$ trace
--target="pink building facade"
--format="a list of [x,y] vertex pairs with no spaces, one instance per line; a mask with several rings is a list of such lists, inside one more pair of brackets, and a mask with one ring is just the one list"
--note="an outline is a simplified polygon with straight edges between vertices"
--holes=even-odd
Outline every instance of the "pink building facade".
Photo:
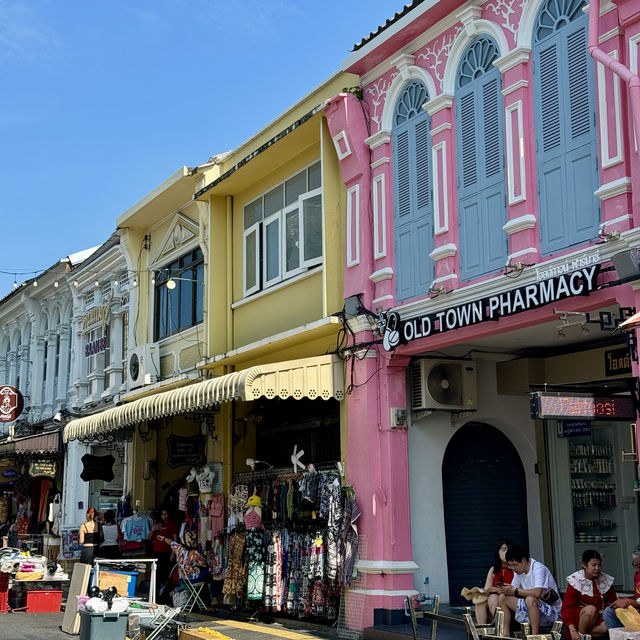
[[634,587],[627,556],[638,540],[637,468],[636,443],[629,434],[638,369],[635,332],[617,328],[639,308],[640,168],[636,126],[640,125],[640,7],[631,0],[524,0],[414,2],[357,46],[342,68],[361,77],[360,89],[334,97],[325,112],[341,165],[347,200],[345,294],[352,337],[348,407],[348,479],[356,488],[363,513],[359,529],[366,540],[358,566],[363,577],[356,590],[365,597],[365,625],[402,618],[403,597],[427,592],[457,604],[461,587],[482,584],[500,537],[529,546],[532,556],[551,567],[560,585],[585,548],[596,546],[621,588]]

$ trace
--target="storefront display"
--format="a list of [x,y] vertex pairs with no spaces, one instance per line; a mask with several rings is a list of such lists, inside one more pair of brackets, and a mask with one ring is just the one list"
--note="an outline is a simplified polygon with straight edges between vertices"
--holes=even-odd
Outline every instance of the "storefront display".
[[637,501],[634,483],[637,463],[624,461],[621,453],[629,444],[629,422],[595,422],[581,421],[578,430],[572,422],[558,423],[548,420],[546,426],[548,447],[555,472],[551,478],[555,531],[573,531],[573,536],[564,536],[564,540],[555,539],[556,555],[559,563],[557,575],[568,575],[577,568],[583,551],[593,548],[602,554],[604,570],[615,578],[616,588],[633,591],[633,572],[629,559],[638,539]]
[[[180,492],[179,504],[186,514],[181,530],[181,540],[192,540],[207,559],[216,592],[221,593],[225,604],[235,607],[254,606],[262,602],[267,611],[295,616],[312,616],[329,621],[337,618],[342,588],[350,584],[357,555],[357,531],[354,524],[359,514],[353,489],[342,486],[340,472],[335,464],[325,468],[293,473],[290,468],[237,473],[227,498],[221,493],[198,492],[207,473],[217,475],[215,466],[209,464],[188,474],[185,479],[186,485]],[[225,501],[227,505],[226,519],[224,515]]]

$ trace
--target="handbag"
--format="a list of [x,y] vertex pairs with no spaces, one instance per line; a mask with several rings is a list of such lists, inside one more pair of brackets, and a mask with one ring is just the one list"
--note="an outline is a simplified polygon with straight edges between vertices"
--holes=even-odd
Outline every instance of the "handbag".
[[554,589],[549,589],[540,597],[541,601],[546,603],[550,605],[555,603],[560,597],[558,593]]

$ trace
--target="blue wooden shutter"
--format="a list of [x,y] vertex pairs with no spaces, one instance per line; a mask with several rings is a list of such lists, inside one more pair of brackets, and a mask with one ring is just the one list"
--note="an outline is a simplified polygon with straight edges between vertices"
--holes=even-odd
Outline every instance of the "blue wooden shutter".
[[578,0],[552,0],[541,7],[534,29],[533,61],[534,65],[534,95],[539,213],[542,253],[547,255],[577,244],[582,244],[596,237],[600,219],[599,201],[593,194],[598,187],[597,134],[595,124],[595,83],[593,69],[594,64],[587,51],[587,18],[581,12],[582,2]]
[[458,203],[461,273],[463,279],[468,280],[499,270],[505,265],[507,253],[507,237],[502,228],[506,221],[505,177],[504,166],[503,119],[500,74],[492,64],[497,55],[497,48],[491,39],[483,37],[475,40],[468,48],[460,62],[456,98],[456,113],[458,184]]
[[429,255],[433,248],[433,226],[430,121],[422,106],[427,99],[426,89],[422,83],[414,80],[407,84],[398,100],[394,117],[393,135],[395,223],[396,289],[396,299],[401,301],[426,294],[433,279],[433,263]]

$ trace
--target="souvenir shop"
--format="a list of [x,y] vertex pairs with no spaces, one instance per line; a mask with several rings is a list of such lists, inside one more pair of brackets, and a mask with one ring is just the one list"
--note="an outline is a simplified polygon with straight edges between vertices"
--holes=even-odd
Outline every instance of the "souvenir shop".
[[11,451],[5,452],[6,457],[0,465],[0,473],[2,477],[0,484],[0,530],[6,539],[7,545],[20,548],[25,547],[35,552],[53,556],[58,554],[59,544],[61,508],[60,492],[62,484],[62,456],[59,450],[59,431],[51,432],[17,439],[3,447],[11,447]]
[[184,518],[180,533],[182,540],[193,540],[207,561],[219,603],[239,609],[255,610],[260,608],[269,613],[299,617],[311,616],[320,621],[331,622],[338,618],[341,590],[351,584],[358,553],[357,519],[359,514],[354,489],[345,485],[340,457],[339,403],[335,401],[286,400],[254,403],[246,419],[237,421],[247,428],[247,434],[237,431],[236,435],[255,443],[256,457],[249,457],[234,466],[249,469],[235,473],[229,493],[223,494],[220,480],[222,465],[214,462],[190,471],[179,493],[178,506]]

